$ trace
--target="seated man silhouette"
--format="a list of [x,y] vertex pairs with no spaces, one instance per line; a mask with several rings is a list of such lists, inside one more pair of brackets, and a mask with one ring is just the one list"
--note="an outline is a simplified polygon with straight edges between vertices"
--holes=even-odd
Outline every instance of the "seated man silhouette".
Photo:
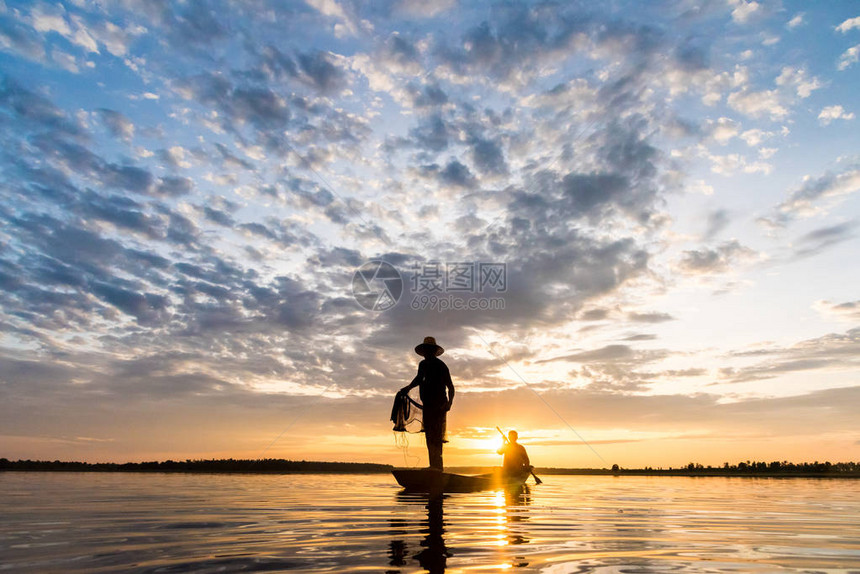
[[507,439],[504,444],[497,452],[504,455],[503,464],[503,473],[510,475],[517,475],[527,473],[532,469],[527,452],[523,446],[517,442],[518,434],[515,430],[511,430],[508,434]]

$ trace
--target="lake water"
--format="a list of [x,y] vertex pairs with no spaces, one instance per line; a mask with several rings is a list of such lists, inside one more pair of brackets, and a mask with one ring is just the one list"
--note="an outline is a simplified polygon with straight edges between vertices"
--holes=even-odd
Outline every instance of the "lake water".
[[402,493],[389,475],[255,475],[38,473],[0,472],[0,572],[183,572],[288,571],[321,572],[539,572],[549,574],[577,573],[716,572],[860,572],[860,480],[648,477],[544,476],[545,483],[520,492],[489,492],[449,495],[439,501]]

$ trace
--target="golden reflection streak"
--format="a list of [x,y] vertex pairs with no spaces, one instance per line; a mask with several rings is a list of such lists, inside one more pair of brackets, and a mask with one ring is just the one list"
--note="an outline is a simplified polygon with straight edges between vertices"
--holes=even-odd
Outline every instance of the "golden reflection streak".
[[506,509],[506,502],[504,492],[500,490],[494,493],[493,510],[495,514],[494,521],[497,532],[495,536],[496,540],[495,545],[503,547],[508,545],[507,528],[507,521],[505,513]]

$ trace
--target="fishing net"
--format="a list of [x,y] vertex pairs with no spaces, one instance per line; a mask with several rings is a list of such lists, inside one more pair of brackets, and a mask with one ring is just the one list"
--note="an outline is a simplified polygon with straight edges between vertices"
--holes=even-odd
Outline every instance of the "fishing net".
[[398,393],[395,398],[391,414],[391,420],[394,424],[393,432],[400,433],[418,433],[423,432],[423,424],[420,415],[422,407],[419,403],[410,398],[407,393]]
[[423,432],[423,422],[420,415],[422,408],[421,404],[416,402],[405,393],[398,393],[395,398],[391,414],[391,420],[394,424],[393,428],[396,447],[402,450],[405,464],[409,465],[408,459],[411,458],[418,460],[420,457],[408,456],[408,447],[409,445],[408,434],[417,434]]

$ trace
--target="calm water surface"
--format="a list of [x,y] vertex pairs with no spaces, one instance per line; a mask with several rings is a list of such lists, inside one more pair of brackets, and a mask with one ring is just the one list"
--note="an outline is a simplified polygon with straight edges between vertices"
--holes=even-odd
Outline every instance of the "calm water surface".
[[546,476],[544,484],[519,492],[452,494],[439,501],[402,493],[389,475],[251,475],[36,473],[0,472],[0,572],[176,572],[293,571],[316,572],[495,572],[507,570],[553,574],[595,572],[860,572],[860,480]]

